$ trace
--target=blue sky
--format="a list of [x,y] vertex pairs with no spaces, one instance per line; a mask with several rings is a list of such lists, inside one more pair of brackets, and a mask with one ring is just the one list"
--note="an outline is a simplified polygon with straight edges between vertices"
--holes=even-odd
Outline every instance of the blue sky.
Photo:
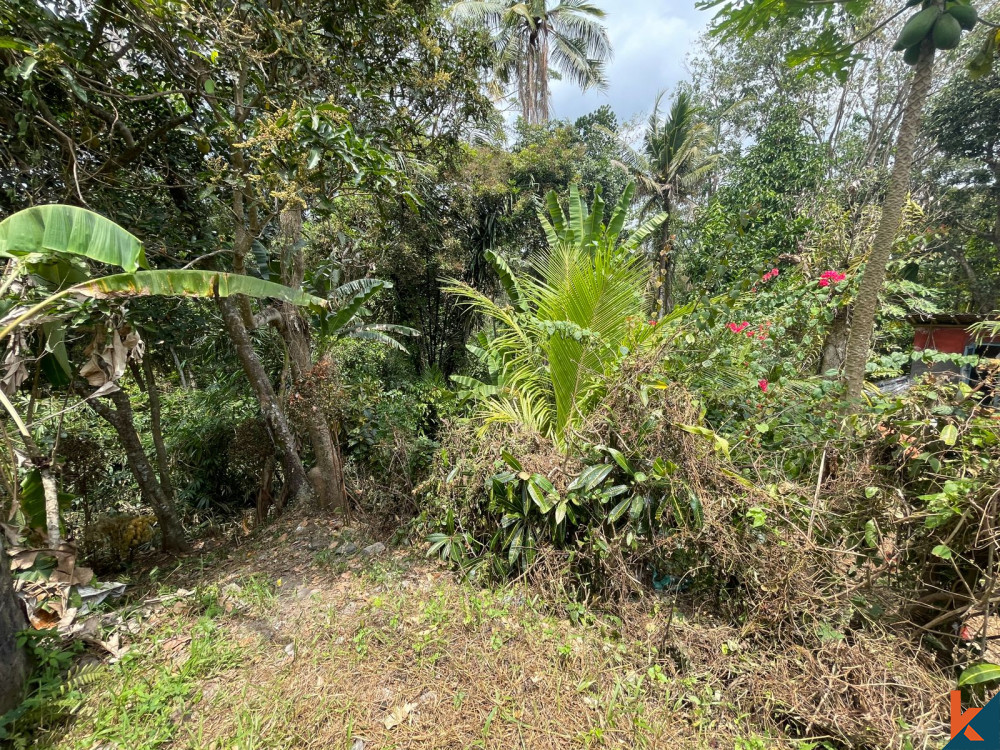
[[594,0],[608,14],[605,20],[614,50],[614,58],[607,67],[608,87],[605,92],[591,91],[584,93],[568,82],[556,81],[552,83],[552,116],[561,119],[573,119],[606,103],[611,105],[622,121],[651,109],[656,95],[660,90],[669,90],[686,77],[685,62],[697,39],[711,18],[711,13],[694,9],[695,0]]

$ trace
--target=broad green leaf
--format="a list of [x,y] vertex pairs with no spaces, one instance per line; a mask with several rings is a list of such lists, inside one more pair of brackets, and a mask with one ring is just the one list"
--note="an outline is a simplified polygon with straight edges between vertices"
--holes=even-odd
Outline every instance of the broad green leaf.
[[953,553],[947,545],[941,544],[934,547],[931,552],[934,555],[942,559],[948,560],[952,559]]
[[[29,527],[43,530],[47,529],[44,490],[40,473],[36,468],[27,473],[21,483],[20,502]],[[74,495],[64,492],[58,492],[58,504],[61,512],[67,510],[74,499]]]
[[257,298],[272,298],[303,306],[308,306],[321,309],[327,306],[327,301],[313,295],[271,282],[244,275],[200,270],[155,270],[113,275],[92,280],[72,287],[73,292],[96,298],[112,298],[126,296],[155,296],[226,297],[239,294]]
[[365,279],[360,281],[371,282],[362,287],[321,324],[325,334],[336,335],[360,312],[362,307],[376,294],[380,291],[391,286],[387,283],[380,280]]
[[62,321],[42,324],[42,331],[45,338],[45,353],[40,362],[43,374],[50,383],[57,387],[64,387],[72,381],[72,370],[68,357],[65,341],[66,328]]
[[602,465],[589,466],[568,486],[567,491],[573,491],[578,490],[589,491],[601,484],[608,475],[615,468],[610,464],[600,464]]
[[958,683],[959,687],[1000,680],[1000,665],[989,663],[981,663],[972,666],[963,671],[959,678]]
[[120,267],[129,272],[148,267],[141,241],[112,221],[86,209],[58,204],[26,208],[0,222],[0,255],[20,257],[35,253],[62,253],[81,256],[103,263]]
[[614,523],[618,521],[630,507],[631,503],[631,498],[626,498],[617,504],[608,515],[608,521]]
[[949,446],[954,446],[958,439],[958,432],[957,427],[953,424],[949,423],[941,430],[940,437],[945,444]]
[[523,471],[523,466],[508,450],[501,450],[501,456],[503,461],[515,471],[519,472]]
[[870,548],[878,548],[878,536],[876,527],[874,521],[870,519],[866,523],[864,527],[864,534],[866,545]]
[[547,497],[545,492],[533,481],[529,480],[527,484],[528,493],[535,504],[544,515],[551,510],[552,506]]
[[622,469],[630,476],[634,475],[634,471],[625,457],[621,452],[616,449],[607,446],[605,449]]

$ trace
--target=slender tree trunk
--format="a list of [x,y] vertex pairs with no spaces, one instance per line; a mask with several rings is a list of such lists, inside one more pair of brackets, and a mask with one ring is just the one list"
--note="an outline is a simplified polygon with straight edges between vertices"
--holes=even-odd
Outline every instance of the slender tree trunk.
[[17,645],[16,635],[27,626],[21,607],[13,591],[8,559],[3,546],[3,535],[0,533],[0,716],[17,706],[20,702],[29,670],[29,664],[26,652]]
[[[346,510],[343,470],[339,447],[335,442],[328,417],[322,403],[317,403],[317,393],[311,395],[312,403],[306,403],[304,417],[315,457],[319,476],[313,487],[320,506]],[[307,322],[298,308],[288,303],[282,303],[280,307],[282,314],[279,329],[286,343],[294,381],[301,382],[313,374],[312,352]],[[284,242],[282,265],[284,284],[294,289],[301,289],[304,276],[304,258],[300,247],[302,215],[299,206],[292,206],[282,212],[281,223]]]
[[853,310],[851,330],[844,362],[844,377],[848,403],[855,403],[862,392],[879,297],[885,280],[887,266],[902,219],[902,210],[907,194],[916,138],[920,127],[922,112],[932,82],[934,50],[932,42],[925,39],[912,79],[905,110],[896,142],[895,157],[888,190],[882,206],[880,224],[869,255]]
[[[46,463],[39,468],[44,497],[47,535],[47,543],[50,549],[58,549],[61,543],[60,514],[58,499],[58,488],[56,480],[52,474],[50,466]],[[0,561],[1,566],[5,561]]]
[[159,482],[168,501],[173,504],[175,500],[175,494],[170,475],[169,462],[162,431],[161,410],[159,395],[151,362],[148,355],[143,358],[141,371],[133,359],[129,361],[132,374],[140,388],[144,390],[147,396],[150,410],[150,425],[156,456],[157,471],[159,478]]
[[237,305],[232,299],[219,297],[217,301],[225,326],[234,345],[238,356],[258,400],[264,420],[281,462],[288,495],[294,500],[305,499],[311,494],[303,465],[297,451],[294,436],[261,361],[253,348]]
[[672,279],[674,271],[674,253],[671,241],[669,222],[671,208],[670,204],[667,200],[662,207],[668,218],[661,227],[661,238],[658,262],[658,293],[657,297],[658,319],[662,320],[673,308],[672,288]]
[[99,399],[88,399],[88,405],[114,428],[124,449],[130,469],[138,484],[145,501],[153,510],[161,530],[163,550],[169,552],[186,552],[189,548],[175,505],[168,500],[157,478],[153,467],[145,453],[135,425],[130,399],[126,393],[120,389],[109,394],[109,399],[115,403],[114,409]]

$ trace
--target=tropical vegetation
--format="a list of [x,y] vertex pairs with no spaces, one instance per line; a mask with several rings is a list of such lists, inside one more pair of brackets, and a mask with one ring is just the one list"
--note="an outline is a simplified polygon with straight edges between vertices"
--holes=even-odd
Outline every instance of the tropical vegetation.
[[[0,650],[0,742],[16,747],[534,747],[931,748],[946,744],[950,693],[963,709],[984,707],[1000,684],[996,642],[1000,493],[1000,7],[987,0],[800,2],[703,0],[712,22],[692,47],[684,80],[661,92],[650,62],[645,112],[620,111],[612,53],[631,10],[588,0],[404,0],[74,3],[0,2]],[[553,94],[608,92],[609,102],[569,120],[553,106]]]

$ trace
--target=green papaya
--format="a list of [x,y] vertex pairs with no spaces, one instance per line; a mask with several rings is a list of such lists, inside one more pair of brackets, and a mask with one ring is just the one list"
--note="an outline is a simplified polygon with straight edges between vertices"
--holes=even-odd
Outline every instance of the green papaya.
[[949,50],[957,47],[961,38],[962,29],[957,19],[953,16],[946,13],[941,15],[934,24],[932,32],[932,39],[936,48],[940,50]]
[[920,56],[921,44],[918,44],[906,49],[903,56],[904,62],[911,66],[916,64]]
[[946,9],[946,14],[955,18],[963,30],[969,31],[973,29],[977,22],[978,18],[976,10],[972,6],[955,3]]
[[927,37],[942,11],[936,4],[916,13],[906,22],[893,48],[894,51],[902,51],[919,43]]

